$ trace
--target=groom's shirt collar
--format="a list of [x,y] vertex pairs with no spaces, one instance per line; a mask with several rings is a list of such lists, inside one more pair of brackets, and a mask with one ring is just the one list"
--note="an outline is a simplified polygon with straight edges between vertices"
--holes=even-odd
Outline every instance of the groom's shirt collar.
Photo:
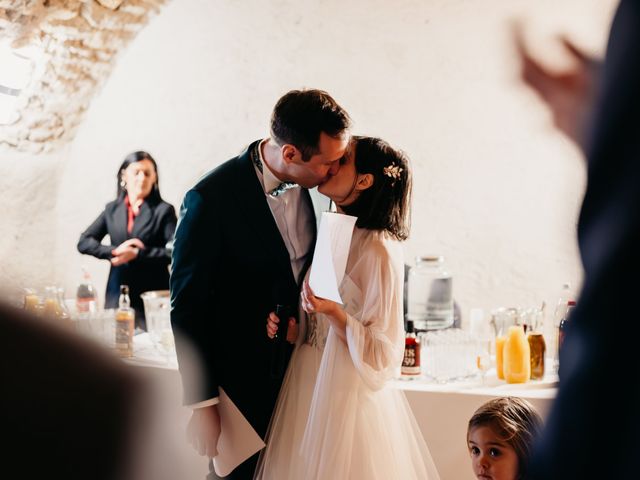
[[259,142],[251,153],[252,159],[257,169],[261,173],[263,189],[266,193],[276,197],[291,188],[297,187],[297,184],[290,182],[284,182],[277,178],[273,172],[270,169],[264,160],[262,153],[262,146],[269,139],[264,139]]

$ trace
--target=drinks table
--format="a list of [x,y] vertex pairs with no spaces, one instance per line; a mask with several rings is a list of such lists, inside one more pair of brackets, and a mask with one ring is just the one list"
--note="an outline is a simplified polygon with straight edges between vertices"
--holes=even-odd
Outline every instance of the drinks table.
[[[467,422],[478,407],[490,399],[503,396],[515,396],[524,398],[531,402],[544,419],[556,394],[557,376],[549,375],[540,381],[534,381],[524,384],[509,384],[496,378],[494,369],[488,371],[483,383],[477,378],[442,384],[430,382],[425,379],[403,380],[392,380],[391,387],[404,391],[442,479],[474,480],[466,442]],[[134,336],[134,357],[125,361],[129,364],[146,370],[169,394],[165,395],[180,413],[172,420],[177,430],[174,435],[181,440],[185,439],[184,430],[190,416],[190,410],[181,406],[181,384],[175,356],[163,356],[157,353],[146,333]],[[196,454],[186,442],[183,454],[191,457],[185,479],[203,479],[207,472],[207,460]]]

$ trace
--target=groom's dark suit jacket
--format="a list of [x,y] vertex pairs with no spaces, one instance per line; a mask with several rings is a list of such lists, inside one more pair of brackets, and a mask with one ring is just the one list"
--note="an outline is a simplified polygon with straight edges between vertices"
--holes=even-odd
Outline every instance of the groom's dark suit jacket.
[[[272,342],[266,335],[266,318],[278,303],[297,307],[299,299],[299,286],[292,272],[288,251],[278,229],[250,157],[250,152],[259,142],[254,142],[247,150],[208,173],[186,195],[182,205],[174,243],[171,278],[171,317],[184,389],[184,404],[194,404],[217,396],[221,386],[259,434],[264,437],[282,380],[271,376],[270,367]],[[194,376],[193,358],[202,370],[200,381]],[[303,189],[302,199],[311,203],[308,191]]]

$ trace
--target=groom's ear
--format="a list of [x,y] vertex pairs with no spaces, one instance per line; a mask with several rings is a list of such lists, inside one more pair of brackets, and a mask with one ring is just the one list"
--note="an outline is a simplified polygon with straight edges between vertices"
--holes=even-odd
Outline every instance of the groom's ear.
[[287,164],[297,163],[296,158],[301,155],[297,148],[293,145],[290,144],[286,144],[281,147],[281,151],[284,162]]
[[356,191],[362,191],[367,189],[371,187],[374,183],[374,178],[373,174],[369,173],[365,174],[359,174],[359,176],[358,180],[356,184]]

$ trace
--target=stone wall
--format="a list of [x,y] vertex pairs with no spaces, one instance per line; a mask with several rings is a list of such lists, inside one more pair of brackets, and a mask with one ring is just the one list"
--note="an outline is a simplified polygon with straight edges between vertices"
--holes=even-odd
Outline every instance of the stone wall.
[[72,139],[75,131],[97,90],[111,72],[116,57],[147,22],[150,14],[157,12],[166,0],[42,0],[34,1],[0,0],[0,40],[9,39],[16,48],[28,47],[33,73],[28,85],[22,90],[18,103],[18,116],[11,125],[0,126],[0,144],[6,148],[33,153],[56,150],[63,143]]

